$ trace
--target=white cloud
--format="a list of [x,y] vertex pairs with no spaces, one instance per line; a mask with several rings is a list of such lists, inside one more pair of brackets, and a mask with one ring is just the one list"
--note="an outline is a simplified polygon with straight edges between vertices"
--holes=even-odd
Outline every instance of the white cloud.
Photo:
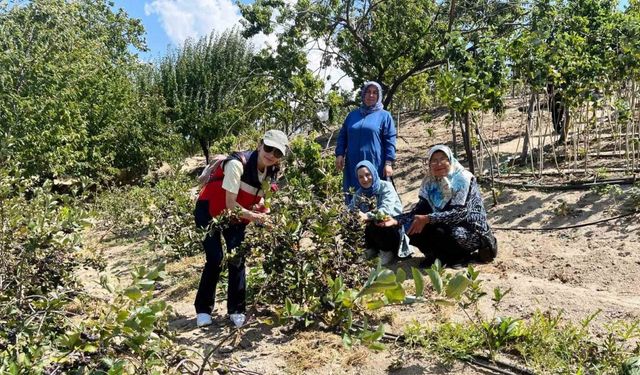
[[250,41],[256,51],[258,51],[265,47],[269,46],[275,49],[277,45],[277,36],[274,32],[269,35],[265,35],[264,33],[259,33],[251,38]]
[[239,8],[230,0],[154,0],[149,3],[145,3],[145,11],[146,15],[156,14],[159,18],[163,28],[173,44],[180,46],[187,38],[192,38],[196,39],[202,36],[207,35],[212,31],[221,32],[238,25],[241,17],[239,12]]
[[308,51],[307,55],[308,63],[307,65],[309,69],[322,79],[325,85],[325,91],[328,91],[331,87],[334,84],[346,91],[352,91],[354,87],[352,79],[346,76],[342,70],[335,66],[331,66],[321,69],[320,66],[322,61],[323,51],[326,45],[322,39],[307,45]]
[[[213,31],[220,33],[234,27],[241,28],[240,20],[242,18],[238,7],[232,0],[154,0],[149,3],[145,3],[145,12],[146,16],[157,15],[164,31],[175,46],[181,46],[187,38],[195,39],[209,34]],[[251,38],[250,43],[258,50],[268,45],[275,46],[278,38],[273,34],[268,36],[261,33]]]

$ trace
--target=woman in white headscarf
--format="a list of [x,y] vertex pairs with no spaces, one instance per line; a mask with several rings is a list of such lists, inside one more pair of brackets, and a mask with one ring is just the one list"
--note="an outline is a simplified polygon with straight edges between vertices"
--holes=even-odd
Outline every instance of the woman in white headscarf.
[[[438,145],[431,148],[427,155],[427,169],[419,193],[419,201],[411,213],[405,217],[408,226],[407,233],[412,244],[420,249],[426,256],[423,266],[428,266],[437,258],[444,264],[452,265],[471,260],[474,254],[481,261],[491,261],[497,255],[497,243],[487,222],[487,216],[475,177],[460,164],[447,146]],[[388,225],[395,224],[393,219]]]

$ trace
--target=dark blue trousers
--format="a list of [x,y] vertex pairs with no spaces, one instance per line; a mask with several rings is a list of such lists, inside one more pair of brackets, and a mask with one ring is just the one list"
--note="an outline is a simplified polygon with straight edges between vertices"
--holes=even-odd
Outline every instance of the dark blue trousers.
[[[206,258],[194,304],[197,313],[206,313],[211,314],[215,301],[215,293],[222,267],[222,261],[224,254],[221,240],[223,235],[227,250],[235,249],[241,244],[245,237],[246,224],[233,224],[221,232],[215,231],[208,233],[203,242]],[[245,259],[241,258],[238,262],[227,262],[228,272],[228,286],[227,309],[229,314],[246,312],[246,280]],[[208,201],[199,201],[194,212],[197,226],[205,229],[211,218],[208,213]]]

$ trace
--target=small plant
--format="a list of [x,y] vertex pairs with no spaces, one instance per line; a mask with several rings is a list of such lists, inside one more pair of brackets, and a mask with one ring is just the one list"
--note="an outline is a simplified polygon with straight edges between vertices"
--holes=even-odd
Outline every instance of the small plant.
[[636,211],[640,210],[640,185],[635,185],[627,191],[627,198],[624,203],[626,210],[630,212],[632,211]]
[[375,210],[372,212],[373,216],[373,221],[378,222],[376,223],[384,222],[390,219],[392,217],[383,211]]
[[630,358],[623,363],[621,370],[621,374],[624,375],[636,375],[640,374],[640,358],[639,356],[635,356]]
[[574,213],[575,210],[571,207],[569,205],[566,201],[562,200],[559,200],[559,204],[555,207],[553,209],[554,214],[557,216],[565,217]]
[[596,193],[597,194],[604,196],[605,195],[609,195],[610,197],[615,199],[623,194],[623,191],[620,185],[610,184],[606,184],[604,185],[598,185],[592,188],[592,191]]
[[596,180],[600,180],[605,179],[609,177],[609,173],[607,169],[608,168],[602,167],[595,169],[595,178]]
[[[427,137],[431,138],[434,137],[434,129],[430,127],[426,127],[425,130]],[[424,116],[429,118],[429,121],[424,121],[424,123],[429,123],[431,120],[431,116]]]
[[482,323],[482,330],[487,339],[490,352],[495,353],[507,345],[508,343],[513,342],[520,336],[520,320],[509,317],[498,317],[491,321],[486,321]]
[[413,320],[413,321],[404,327],[404,342],[410,347],[423,347],[427,346],[428,342],[427,338],[428,328],[421,325],[417,320]]

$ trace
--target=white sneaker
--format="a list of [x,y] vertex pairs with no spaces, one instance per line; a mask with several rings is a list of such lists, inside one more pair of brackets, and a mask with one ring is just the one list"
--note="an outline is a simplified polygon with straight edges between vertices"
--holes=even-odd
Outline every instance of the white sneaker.
[[229,317],[232,323],[238,328],[241,327],[244,323],[246,318],[244,313],[233,313],[233,314],[229,314]]
[[380,253],[380,257],[381,265],[385,266],[391,263],[392,263],[395,258],[395,254],[393,252],[389,251],[381,251]]
[[197,328],[198,327],[204,327],[212,324],[212,319],[210,314],[204,313],[198,313],[196,319]]

